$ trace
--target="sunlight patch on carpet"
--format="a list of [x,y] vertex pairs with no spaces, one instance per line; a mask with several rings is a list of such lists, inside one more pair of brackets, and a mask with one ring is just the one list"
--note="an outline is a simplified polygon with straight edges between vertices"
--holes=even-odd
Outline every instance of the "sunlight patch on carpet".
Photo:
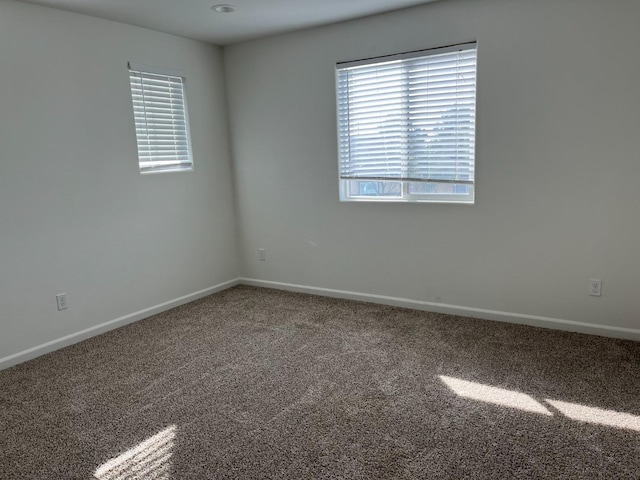
[[608,410],[555,400],[545,399],[546,402],[558,410],[564,415],[573,420],[619,428],[640,431],[640,416]]
[[140,480],[144,479],[165,480],[170,480],[171,472],[171,458],[176,432],[176,426],[172,425],[128,450],[124,453],[105,462],[95,470],[94,477],[98,480]]
[[518,409],[523,411],[552,416],[553,414],[539,402],[528,395],[520,392],[499,388],[446,376],[438,376],[444,383],[459,396],[470,399],[507,407]]

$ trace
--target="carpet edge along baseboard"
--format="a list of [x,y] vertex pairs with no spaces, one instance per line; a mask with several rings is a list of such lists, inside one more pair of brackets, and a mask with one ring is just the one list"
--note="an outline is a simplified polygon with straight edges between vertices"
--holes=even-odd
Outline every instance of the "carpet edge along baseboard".
[[236,278],[199,291],[188,294],[159,304],[85,329],[13,354],[0,359],[0,370],[2,370],[77,343],[118,328],[185,304],[224,290],[240,284],[240,279]]
[[315,295],[374,303],[418,310],[504,322],[607,337],[640,341],[640,330],[620,327],[596,324],[546,317],[460,306],[365,293],[293,284],[249,278],[240,277],[139,311],[30,348],[0,359],[0,371],[10,367],[134,322],[238,285],[244,285],[304,293]]
[[325,288],[285,283],[249,278],[240,278],[240,284],[330,297],[360,301],[452,315],[538,327],[577,333],[581,333],[628,340],[640,341],[640,329],[635,329],[597,324],[540,316],[461,306],[416,300],[404,298]]

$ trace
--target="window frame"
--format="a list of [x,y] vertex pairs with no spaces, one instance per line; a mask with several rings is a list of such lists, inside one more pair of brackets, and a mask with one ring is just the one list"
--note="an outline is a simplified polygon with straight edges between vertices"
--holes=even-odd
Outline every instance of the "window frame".
[[[338,155],[339,187],[340,202],[395,203],[440,203],[470,205],[475,204],[476,166],[476,129],[477,107],[477,83],[478,49],[477,40],[448,46],[373,57],[360,60],[337,62],[335,72],[336,104]],[[472,178],[471,183],[458,183],[449,180],[441,182],[433,181],[427,183],[462,185],[468,187],[468,193],[410,193],[410,187],[414,182],[404,179],[394,180],[400,183],[400,194],[395,196],[381,196],[359,195],[351,192],[351,183],[361,181],[382,182],[386,181],[393,182],[392,177],[387,180],[381,178],[375,179],[342,178],[342,170],[344,162],[341,150],[341,141],[340,82],[339,77],[340,71],[351,67],[366,66],[427,57],[459,51],[471,51],[475,52],[473,95],[472,133],[469,137],[472,141],[471,166]],[[406,106],[397,110],[403,115],[409,110]],[[405,103],[405,89],[401,86],[402,102]],[[406,137],[407,133],[406,129],[401,132],[401,137]],[[401,156],[406,159],[409,155],[406,153]]]
[[[138,161],[138,170],[141,175],[164,173],[194,172],[194,159],[189,118],[189,112],[187,98],[186,76],[182,70],[170,68],[153,66],[129,62],[127,64],[130,91],[132,103],[132,111],[134,115],[134,129],[136,141],[136,154]],[[133,86],[131,81],[132,73],[140,74],[140,79],[144,75],[153,75],[180,78],[181,93],[183,106],[182,111],[185,128],[185,143],[187,154],[188,162],[176,160],[171,164],[156,166],[151,165],[147,167],[143,166],[143,160],[140,155],[141,151],[141,146],[139,142],[138,128],[139,124],[136,118],[136,111]],[[149,122],[145,121],[144,128],[149,129]]]
[[[463,196],[466,198],[471,197],[472,201],[466,200],[461,200],[462,194],[439,194],[435,193],[425,194],[413,194],[409,192],[409,184],[412,182],[396,181],[401,184],[401,194],[394,196],[374,196],[351,194],[350,182],[360,180],[346,180],[340,179],[340,202],[382,202],[387,203],[391,202],[404,203],[453,203],[458,204],[471,205],[475,203],[475,178],[473,185],[466,185],[469,189],[469,193]],[[424,197],[431,197],[427,199]]]

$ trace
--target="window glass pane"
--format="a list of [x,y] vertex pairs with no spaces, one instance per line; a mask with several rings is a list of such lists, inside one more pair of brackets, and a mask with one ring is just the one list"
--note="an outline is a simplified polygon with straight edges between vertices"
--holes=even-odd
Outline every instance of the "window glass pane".
[[410,195],[446,194],[447,195],[469,195],[471,186],[463,184],[440,183],[410,182],[408,182],[408,191]]
[[367,197],[398,197],[402,195],[402,182],[377,181],[349,181],[350,196]]
[[192,170],[193,166],[183,77],[172,74],[163,74],[130,69],[129,73],[137,140],[139,167],[141,173],[163,172]]
[[472,43],[463,45],[374,59],[338,64],[336,77],[338,122],[339,166],[341,201],[352,197],[360,199],[388,198],[392,200],[429,201],[429,196],[434,195],[434,201],[473,202],[475,165],[476,44]]

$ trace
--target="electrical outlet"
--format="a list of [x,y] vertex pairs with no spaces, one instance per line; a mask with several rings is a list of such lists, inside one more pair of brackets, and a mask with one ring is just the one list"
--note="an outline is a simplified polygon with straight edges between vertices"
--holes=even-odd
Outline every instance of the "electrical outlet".
[[266,251],[264,248],[260,248],[259,251],[259,260],[262,261],[266,261]]
[[601,296],[602,285],[602,281],[598,279],[592,279],[590,280],[590,284],[589,295],[592,296]]
[[64,310],[68,308],[67,303],[66,293],[63,293],[56,295],[57,307],[58,310]]

